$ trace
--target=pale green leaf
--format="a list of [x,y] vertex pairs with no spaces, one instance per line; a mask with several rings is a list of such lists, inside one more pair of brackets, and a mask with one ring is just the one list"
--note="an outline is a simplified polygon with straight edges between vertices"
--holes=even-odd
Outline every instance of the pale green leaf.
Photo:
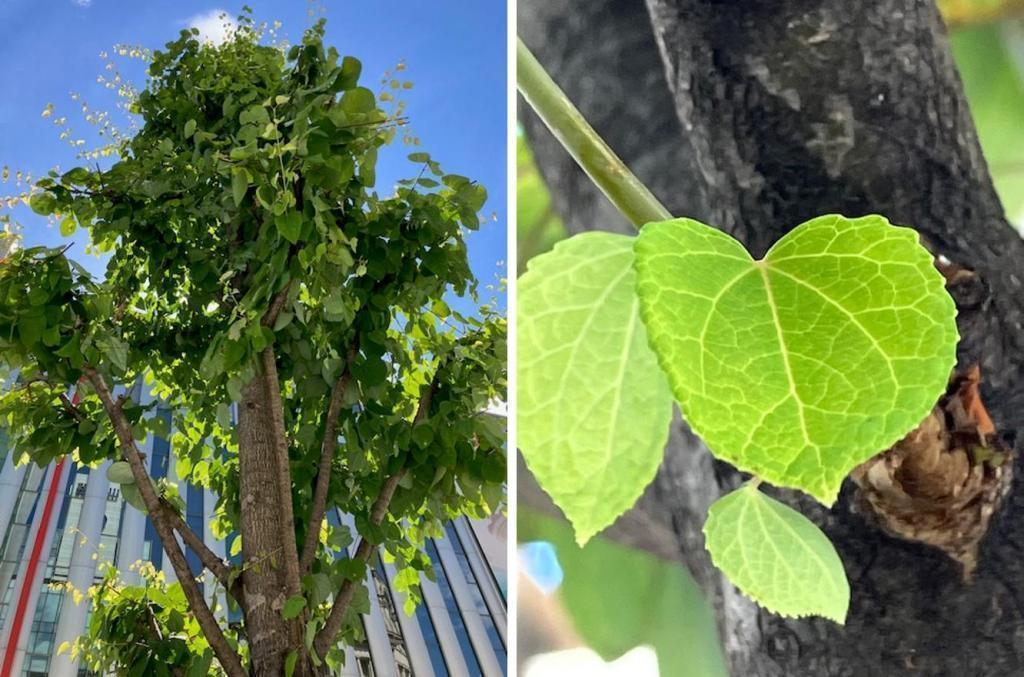
[[282,609],[282,616],[285,620],[289,620],[298,616],[301,611],[306,607],[306,599],[301,595],[294,595],[286,600]]
[[235,205],[239,206],[242,202],[248,190],[248,174],[244,168],[238,167],[232,168],[232,195]]
[[191,137],[195,132],[197,125],[196,120],[191,119],[186,122],[184,127],[183,134],[186,139]]
[[831,542],[817,526],[798,512],[758,491],[753,484],[749,484],[712,503],[704,529],[705,543],[714,563],[740,591],[768,610],[784,616],[797,617],[818,615],[844,624],[849,605],[850,589],[843,565]]
[[893,444],[923,420],[943,392],[955,360],[957,334],[954,303],[944,288],[944,281],[913,230],[892,226],[880,215],[851,219],[829,214],[801,225],[777,242],[762,261],[753,261],[742,245],[727,234],[686,218],[646,225],[637,240],[637,272],[641,311],[654,349],[686,419],[717,457],[775,484],[802,489],[828,505],[834,501],[843,479],[854,466]]
[[536,257],[518,283],[518,445],[536,478],[574,525],[578,542],[584,543],[632,506],[653,477],[662,458],[672,411],[670,391],[647,343],[646,331],[640,321],[634,285],[632,237],[591,231],[559,243],[552,252]]
[[111,464],[108,468],[106,473],[109,481],[119,484],[134,484],[135,480],[130,467],[126,461],[118,461]]

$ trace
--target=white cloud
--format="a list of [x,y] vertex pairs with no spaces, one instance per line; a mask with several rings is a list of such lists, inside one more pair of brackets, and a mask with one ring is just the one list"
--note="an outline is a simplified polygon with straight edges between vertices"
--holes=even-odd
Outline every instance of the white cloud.
[[92,3],[92,0],[71,0],[72,4],[73,4],[79,7],[86,8],[90,7]]
[[[215,45],[225,42],[237,26],[236,22],[225,10],[216,9],[194,16],[188,20],[188,26],[199,30],[199,41],[204,42],[209,42]],[[93,0],[84,0],[90,2]]]

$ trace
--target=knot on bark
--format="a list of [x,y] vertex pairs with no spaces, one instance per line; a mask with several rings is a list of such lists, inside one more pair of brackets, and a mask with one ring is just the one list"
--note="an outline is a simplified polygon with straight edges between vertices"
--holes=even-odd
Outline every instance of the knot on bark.
[[870,516],[877,525],[892,536],[938,548],[959,564],[965,581],[970,581],[977,566],[979,546],[1011,485],[1013,468],[1010,458],[1012,452],[999,435],[982,402],[979,391],[980,369],[976,364],[961,373],[955,373],[946,392],[923,422],[891,448],[857,467],[850,475],[858,487],[854,507]]

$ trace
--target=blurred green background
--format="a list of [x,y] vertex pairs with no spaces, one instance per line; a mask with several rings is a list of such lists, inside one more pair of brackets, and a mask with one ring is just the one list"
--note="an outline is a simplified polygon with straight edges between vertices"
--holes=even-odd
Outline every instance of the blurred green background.
[[[574,543],[567,523],[523,508],[518,513],[519,542],[549,542],[557,554],[562,584],[550,596],[569,621],[580,639],[609,661],[638,645],[650,645],[657,651],[661,674],[685,677],[722,677],[726,675],[713,618],[685,567],[597,538],[581,549]],[[1019,228],[1024,227],[1024,0],[947,0],[939,3],[949,27],[954,52],[986,159],[1008,219]],[[517,156],[517,271],[522,274],[529,259],[549,249],[566,234],[523,136],[520,132]]]

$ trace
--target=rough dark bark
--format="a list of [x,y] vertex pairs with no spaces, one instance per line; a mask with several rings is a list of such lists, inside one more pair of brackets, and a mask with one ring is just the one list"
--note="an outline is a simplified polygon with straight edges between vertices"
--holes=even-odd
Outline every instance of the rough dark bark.
[[276,440],[272,429],[269,399],[262,378],[256,377],[243,388],[238,417],[240,517],[243,560],[247,563],[241,575],[245,601],[244,612],[251,658],[251,675],[273,677],[284,674],[284,660],[291,645],[288,624],[282,619],[281,610],[287,597],[283,569],[284,538],[279,511],[281,500],[279,492]]
[[[1007,222],[993,189],[936,7],[922,0],[749,2],[681,0],[575,3],[564,0],[521,0],[519,32],[595,127],[675,214],[694,217],[729,231],[759,256],[786,231],[810,217],[834,211],[853,216],[876,212],[920,230],[928,247],[977,275],[950,288],[959,306],[960,366],[982,363],[982,394],[997,426],[1012,443],[1024,425],[1024,243]],[[663,467],[637,509],[672,525],[681,553],[716,608],[728,664],[734,675],[962,675],[1002,677],[1024,671],[1024,539],[1018,526],[1024,515],[1024,493],[1018,481],[983,545],[975,582],[964,584],[954,563],[939,552],[888,537],[852,510],[850,485],[831,511],[787,491],[782,496],[822,526],[836,545],[847,568],[854,597],[846,627],[819,620],[787,620],[762,612],[735,592],[709,564],[699,532],[708,504],[737,483],[736,473],[712,461],[707,451],[681,422],[674,426]],[[523,119],[543,173],[571,230],[623,228],[623,223],[528,113]],[[1018,452],[1017,478],[1024,476]]]

